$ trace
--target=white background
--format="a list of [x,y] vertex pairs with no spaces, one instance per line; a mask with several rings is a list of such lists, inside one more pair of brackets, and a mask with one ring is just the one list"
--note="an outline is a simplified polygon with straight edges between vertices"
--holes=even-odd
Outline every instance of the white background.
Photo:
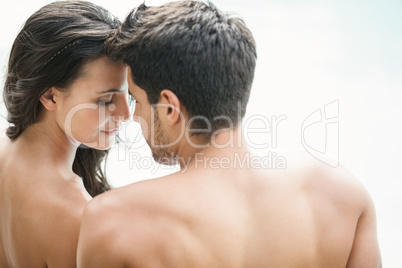
[[[285,0],[260,0],[238,1],[213,1],[220,9],[234,11],[243,17],[255,36],[258,54],[256,75],[246,118],[259,115],[269,119],[273,116],[286,115],[287,119],[280,122],[277,129],[277,148],[270,147],[258,152],[264,154],[271,150],[282,152],[293,150],[303,150],[301,139],[301,128],[304,120],[313,112],[334,101],[339,102],[339,117],[335,119],[339,125],[339,150],[332,152],[331,157],[339,157],[339,161],[351,171],[368,189],[377,207],[378,232],[384,267],[402,267],[400,253],[402,249],[402,184],[401,180],[402,122],[402,109],[400,105],[402,98],[402,2],[398,0],[343,0],[301,1]],[[128,151],[121,145],[112,149],[108,162],[108,174],[113,185],[117,187],[139,180],[152,178],[172,172],[178,169],[162,167],[148,161],[134,161],[139,156],[146,158],[150,153],[146,146]],[[36,10],[50,1],[3,1],[0,5],[0,58],[1,76],[5,74],[8,54],[14,39],[26,19]],[[128,11],[143,1],[106,0],[92,1],[107,8],[123,20]],[[317,148],[325,142],[325,125],[316,124],[306,135],[306,140],[312,146]],[[271,142],[272,133],[254,134],[254,143]],[[138,137],[138,128],[130,123],[130,135]],[[0,117],[0,127],[6,127],[6,121]],[[148,5],[158,4],[162,1],[147,1]]]

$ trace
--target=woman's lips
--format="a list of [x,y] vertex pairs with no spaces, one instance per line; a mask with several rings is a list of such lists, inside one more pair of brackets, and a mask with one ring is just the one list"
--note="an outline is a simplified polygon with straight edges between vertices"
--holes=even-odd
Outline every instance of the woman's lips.
[[116,129],[106,130],[102,130],[102,132],[103,132],[107,135],[116,135],[119,129],[117,127]]

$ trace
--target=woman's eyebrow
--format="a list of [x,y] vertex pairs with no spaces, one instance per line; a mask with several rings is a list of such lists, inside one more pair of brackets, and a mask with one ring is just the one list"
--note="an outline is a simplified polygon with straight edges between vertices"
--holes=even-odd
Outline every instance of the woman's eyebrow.
[[98,93],[102,94],[109,93],[122,92],[125,90],[123,89],[107,89],[109,90],[99,91]]

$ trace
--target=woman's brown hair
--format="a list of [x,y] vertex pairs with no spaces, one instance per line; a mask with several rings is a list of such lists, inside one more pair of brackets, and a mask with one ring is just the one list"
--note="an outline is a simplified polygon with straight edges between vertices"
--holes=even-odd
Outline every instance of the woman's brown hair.
[[[7,118],[9,125],[6,133],[9,138],[15,140],[28,126],[37,122],[42,106],[39,100],[42,94],[50,88],[54,86],[58,88],[66,88],[74,82],[81,74],[84,66],[92,60],[104,55],[104,42],[111,32],[120,26],[120,21],[108,11],[101,7],[86,1],[61,1],[46,5],[36,12],[29,18],[16,38],[11,49],[3,94],[4,102],[8,112]],[[86,147],[78,147],[73,165],[73,172],[82,177],[86,190],[93,196],[110,189],[101,166],[102,161],[106,158],[108,151],[97,150]]]

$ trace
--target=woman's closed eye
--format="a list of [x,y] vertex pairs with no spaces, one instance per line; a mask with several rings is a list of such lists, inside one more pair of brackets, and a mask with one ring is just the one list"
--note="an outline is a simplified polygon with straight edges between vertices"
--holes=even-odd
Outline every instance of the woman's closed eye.
[[113,98],[109,99],[111,100],[100,100],[98,101],[99,105],[103,106],[107,106],[113,104]]

